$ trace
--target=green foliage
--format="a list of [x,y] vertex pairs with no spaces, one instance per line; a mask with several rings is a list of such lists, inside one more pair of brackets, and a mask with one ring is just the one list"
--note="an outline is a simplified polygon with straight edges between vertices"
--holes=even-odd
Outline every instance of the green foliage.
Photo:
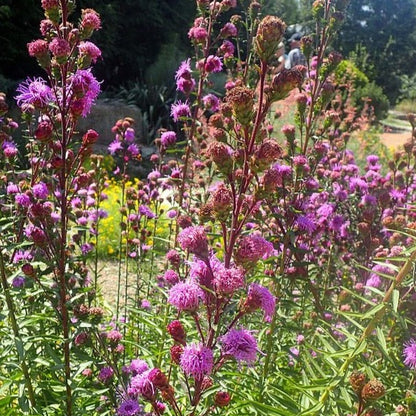
[[383,89],[379,86],[374,83],[375,82],[370,82],[363,86],[356,89],[353,94],[354,104],[358,109],[363,109],[365,102],[368,98],[370,106],[373,108],[375,117],[379,120],[383,119],[387,116],[390,105],[387,96],[383,93]]
[[335,71],[335,79],[337,83],[350,82],[353,87],[356,88],[364,87],[369,81],[367,76],[350,60],[342,60],[338,65]]
[[[409,75],[413,74],[416,49],[416,4],[414,0],[351,0],[347,12],[345,21],[338,37],[334,43],[334,47],[346,56],[356,50],[357,45],[363,46],[368,54],[367,64],[374,68],[374,74],[371,74],[371,80],[382,86],[384,92],[393,104],[398,99],[400,90],[400,77],[405,74]],[[360,67],[363,71],[367,69]]]
[[416,100],[416,74],[415,72],[412,76],[407,75],[403,75],[401,78],[400,100],[409,100],[413,102],[413,104]]

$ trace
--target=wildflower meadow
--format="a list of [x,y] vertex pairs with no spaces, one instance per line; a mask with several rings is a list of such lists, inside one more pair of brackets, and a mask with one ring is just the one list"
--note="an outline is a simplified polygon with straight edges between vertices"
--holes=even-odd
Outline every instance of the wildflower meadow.
[[[77,122],[89,114],[103,87],[94,74],[94,64],[103,57],[93,41],[95,31],[106,29],[98,13],[86,8],[77,16],[74,0],[41,0],[44,15],[38,37],[27,45],[29,55],[38,62],[44,76],[30,77],[21,83],[13,97],[0,96],[0,228],[0,415],[200,416],[217,415],[296,416],[400,416],[416,414],[416,318],[414,280],[416,253],[416,117],[407,115],[412,129],[407,143],[387,158],[377,154],[354,155],[349,146],[358,131],[367,130],[372,120],[371,100],[359,109],[350,101],[355,81],[346,70],[338,70],[344,58],[330,46],[340,30],[348,0],[314,0],[312,7],[314,32],[300,39],[306,64],[284,69],[275,62],[287,25],[277,16],[263,15],[261,1],[197,0],[195,20],[187,35],[194,52],[180,63],[175,75],[177,97],[171,108],[172,129],[160,129],[148,162],[151,166],[146,177],[136,177],[132,168],[144,162],[133,118],[114,120],[113,139],[106,155],[93,154],[100,137],[94,127],[80,132]],[[277,104],[292,96],[294,123],[278,126]],[[10,97],[21,110],[21,119],[13,120],[8,113]],[[111,265],[111,302],[101,282]]]

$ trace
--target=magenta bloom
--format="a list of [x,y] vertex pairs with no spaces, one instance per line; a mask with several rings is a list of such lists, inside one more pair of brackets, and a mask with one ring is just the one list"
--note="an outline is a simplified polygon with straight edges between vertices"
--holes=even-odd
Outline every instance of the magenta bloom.
[[180,360],[181,367],[185,374],[193,377],[198,380],[201,380],[205,375],[209,375],[212,371],[213,367],[213,354],[212,350],[206,347],[201,343],[197,344],[190,344],[184,347]]
[[218,97],[213,94],[208,94],[203,97],[203,103],[206,109],[210,110],[214,112],[218,111],[220,107],[220,102],[218,98]]
[[203,226],[192,226],[184,229],[180,232],[177,238],[180,245],[183,250],[189,250],[189,252],[194,254],[199,257],[204,259],[208,257],[208,243],[206,234]]
[[403,357],[404,355],[404,364],[408,366],[412,369],[416,369],[416,340],[414,339],[410,339],[409,341],[404,344]]
[[147,363],[143,360],[137,359],[133,359],[131,362],[130,366],[127,367],[128,372],[131,373],[132,373],[133,376],[144,373],[146,371],[149,369]]
[[102,56],[101,55],[101,50],[93,43],[89,41],[82,41],[78,46],[79,52],[81,56],[85,56],[89,58],[94,63],[96,63],[97,59]]
[[110,367],[103,367],[100,371],[98,377],[99,380],[104,384],[108,382],[112,379],[114,372],[112,368]]
[[256,262],[261,259],[266,259],[273,255],[274,251],[273,244],[264,239],[261,235],[256,234],[252,234],[242,239],[239,245],[238,251],[236,256],[239,262],[243,263],[252,263]]
[[243,287],[245,282],[244,277],[244,269],[236,267],[226,268],[221,262],[217,262],[212,266],[214,277],[213,281],[216,291],[221,294],[226,295],[232,294],[235,291]]
[[39,183],[33,186],[32,191],[35,198],[41,199],[45,199],[48,197],[49,193],[47,186],[44,182],[39,182]]
[[182,62],[179,67],[175,75],[175,79],[177,80],[181,78],[185,78],[187,79],[191,78],[192,74],[192,72],[190,64],[190,58],[188,58],[188,59]]
[[206,58],[205,65],[204,67],[206,72],[210,73],[214,73],[219,72],[222,70],[222,64],[221,60],[218,56],[210,55]]
[[169,147],[175,145],[177,138],[176,133],[173,131],[167,131],[161,134],[161,145],[166,148],[167,147]]
[[121,404],[117,410],[117,415],[120,416],[137,416],[141,411],[142,413],[142,407],[140,406],[136,400],[130,399],[128,400],[127,400],[122,403]]
[[255,339],[248,330],[244,329],[236,330],[238,329],[232,329],[225,335],[220,338],[222,345],[222,354],[228,356],[232,356],[239,363],[243,361],[249,364],[256,362],[258,348],[257,343]]
[[144,372],[133,377],[129,386],[128,391],[129,394],[138,394],[150,401],[154,400],[156,393],[156,389],[152,382],[151,382],[149,378],[149,374],[152,370],[148,370]]
[[223,38],[232,37],[236,37],[237,35],[237,27],[232,23],[229,22],[225,24],[221,30],[220,33]]
[[174,306],[180,311],[194,311],[198,309],[200,299],[204,295],[201,289],[195,282],[181,282],[176,284],[170,289],[169,293],[168,302]]
[[177,102],[171,106],[171,115],[174,121],[176,122],[183,117],[190,117],[191,115],[191,111],[188,103],[187,102],[183,103],[182,101]]
[[256,283],[253,283],[249,286],[247,298],[244,304],[247,312],[250,312],[261,308],[264,312],[264,318],[266,322],[270,322],[274,313],[275,309],[276,301],[275,297],[270,293],[268,289]]
[[47,85],[46,81],[41,78],[36,78],[32,80],[29,78],[18,86],[17,90],[20,94],[15,97],[17,104],[20,108],[24,107],[26,105],[32,105],[36,108],[44,108],[47,104],[51,102],[53,95],[51,88]]
[[73,92],[79,100],[75,101],[74,105],[78,103],[80,107],[80,112],[84,118],[89,113],[93,103],[98,96],[101,89],[100,84],[93,75],[90,70],[77,70],[75,74],[71,78],[71,84]]

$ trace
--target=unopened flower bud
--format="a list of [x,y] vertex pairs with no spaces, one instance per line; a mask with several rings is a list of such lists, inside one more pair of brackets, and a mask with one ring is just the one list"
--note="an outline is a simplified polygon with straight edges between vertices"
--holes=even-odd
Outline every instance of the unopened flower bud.
[[173,321],[167,325],[167,330],[173,339],[175,341],[183,345],[186,345],[186,333],[183,327],[181,322],[177,320]]
[[353,372],[350,376],[349,380],[352,388],[356,394],[360,395],[363,388],[367,381],[367,378],[365,374],[361,372],[355,371],[353,371]]
[[170,349],[171,360],[176,364],[178,364],[180,363],[180,359],[183,352],[183,347],[180,345],[173,345]]
[[260,23],[257,30],[257,34],[255,40],[255,48],[257,53],[262,60],[266,62],[274,55],[279,48],[279,44],[281,41],[284,33],[286,29],[286,24],[282,20],[275,16],[266,16]]
[[214,402],[216,406],[223,407],[229,405],[231,398],[230,394],[228,392],[220,391],[216,393],[214,397]]
[[238,122],[244,126],[248,125],[252,120],[253,115],[254,99],[254,91],[246,87],[242,86],[237,86],[228,91],[226,96],[227,102],[231,105],[232,109],[232,113],[235,118]]
[[386,390],[382,382],[377,379],[373,379],[368,382],[368,383],[364,385],[361,392],[361,396],[365,401],[369,401],[376,400],[383,396],[384,395]]

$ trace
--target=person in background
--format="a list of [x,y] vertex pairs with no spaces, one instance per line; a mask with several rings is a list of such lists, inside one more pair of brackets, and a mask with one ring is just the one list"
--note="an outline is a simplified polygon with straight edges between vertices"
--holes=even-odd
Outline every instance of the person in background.
[[306,66],[306,59],[304,55],[300,49],[300,45],[302,36],[298,31],[290,37],[289,42],[291,50],[288,54],[287,58],[285,61],[285,69],[289,69],[297,65],[302,65]]

